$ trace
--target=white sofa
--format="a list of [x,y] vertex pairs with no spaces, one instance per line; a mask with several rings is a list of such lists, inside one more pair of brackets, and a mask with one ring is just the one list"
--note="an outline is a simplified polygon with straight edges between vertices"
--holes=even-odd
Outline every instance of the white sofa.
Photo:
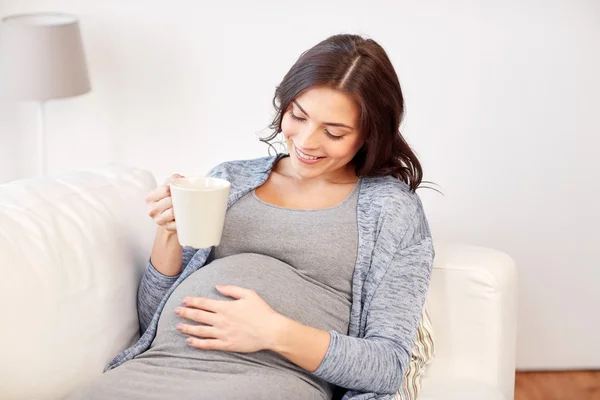
[[[152,246],[154,224],[146,214],[144,196],[157,185],[150,172],[118,166],[110,166],[105,168],[70,172],[57,177],[28,179],[0,185],[0,305],[2,354],[0,360],[0,399],[59,399],[99,374],[114,355],[136,341],[138,334],[136,307],[136,289]],[[436,244],[437,254],[428,301],[436,336],[437,354],[423,382],[422,400],[507,400],[513,398],[515,361],[516,277],[514,264],[508,256],[497,251],[473,246]]]

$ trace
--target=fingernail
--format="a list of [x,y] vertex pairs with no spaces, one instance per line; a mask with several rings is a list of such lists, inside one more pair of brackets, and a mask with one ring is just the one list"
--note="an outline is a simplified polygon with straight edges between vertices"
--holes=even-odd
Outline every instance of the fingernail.
[[190,299],[187,297],[185,298],[181,301],[185,304],[186,304],[188,303]]
[[177,307],[179,308],[175,308],[174,312],[179,315],[181,312],[181,308]]
[[182,324],[178,324],[176,328],[179,330],[183,330],[184,325]]
[[192,344],[192,338],[187,338],[186,341],[188,344]]

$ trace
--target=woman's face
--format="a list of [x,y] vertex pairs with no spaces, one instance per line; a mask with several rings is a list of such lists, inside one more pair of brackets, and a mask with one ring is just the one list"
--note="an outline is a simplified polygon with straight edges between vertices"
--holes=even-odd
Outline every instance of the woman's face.
[[358,128],[360,112],[358,106],[347,94],[325,87],[316,87],[307,90],[295,99],[285,113],[282,120],[282,131],[286,139],[291,161],[291,165],[296,175],[301,178],[314,178],[322,175],[335,176],[352,170],[348,165],[364,142]]

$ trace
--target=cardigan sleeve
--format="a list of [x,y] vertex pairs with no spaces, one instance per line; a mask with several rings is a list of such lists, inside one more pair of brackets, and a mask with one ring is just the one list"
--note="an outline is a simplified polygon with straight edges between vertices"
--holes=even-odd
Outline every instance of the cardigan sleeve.
[[[137,302],[138,317],[140,326],[140,333],[143,334],[149,325],[161,301],[167,292],[179,277],[180,274],[175,276],[168,276],[161,273],[153,266],[150,260],[148,260],[145,271],[138,289]],[[183,247],[182,254],[182,271],[198,250],[191,247]]]
[[[370,392],[377,394],[394,394],[401,384],[410,361],[410,356],[429,285],[434,255],[432,241],[428,225],[420,208],[413,223],[407,230],[393,254],[392,260],[374,294],[368,309],[362,311],[367,313],[364,337],[357,338],[330,331],[330,345],[322,362],[313,374],[333,384],[353,391]],[[384,235],[393,234],[391,229],[379,234]],[[350,391],[345,398],[353,397]]]

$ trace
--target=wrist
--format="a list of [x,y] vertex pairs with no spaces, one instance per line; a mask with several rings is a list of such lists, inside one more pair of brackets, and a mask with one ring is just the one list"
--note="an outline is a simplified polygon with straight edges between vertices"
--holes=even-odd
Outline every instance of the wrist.
[[266,349],[273,351],[286,358],[302,368],[310,372],[316,371],[322,363],[325,357],[331,343],[331,336],[329,332],[308,326],[287,317],[280,315],[275,321],[275,323],[270,331],[268,343]]
[[176,232],[170,232],[158,225],[150,261],[154,268],[160,273],[170,277],[179,275],[181,273],[182,265],[182,247],[180,246]]
[[273,318],[271,331],[269,336],[267,335],[268,339],[265,347],[267,349],[281,354],[285,352],[287,341],[289,337],[289,333],[291,329],[291,325],[294,321],[276,312]]
[[175,231],[170,231],[165,228],[162,226],[157,226],[157,235],[162,241],[169,242],[175,240],[177,240],[177,232]]

